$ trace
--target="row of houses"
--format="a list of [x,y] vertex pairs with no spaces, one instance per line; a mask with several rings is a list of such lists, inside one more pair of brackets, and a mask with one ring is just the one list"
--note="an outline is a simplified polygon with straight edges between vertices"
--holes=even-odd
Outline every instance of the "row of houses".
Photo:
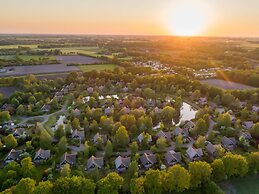
[[[167,166],[171,166],[177,164],[182,164],[182,157],[180,152],[176,152],[173,150],[168,150],[164,155],[164,164]],[[118,172],[122,172],[128,168],[131,162],[131,158],[127,155],[123,156],[119,155],[114,161],[115,168]],[[149,168],[153,166],[157,163],[157,159],[155,154],[149,152],[145,152],[141,155],[140,159],[142,167]],[[190,161],[194,161],[201,160],[204,154],[202,148],[195,148],[190,145],[186,151],[186,155]],[[103,157],[99,157],[91,156],[88,160],[86,165],[85,170],[91,170],[97,168],[102,169],[104,165],[104,161]],[[77,153],[67,153],[67,152],[62,155],[58,168],[62,168],[66,163],[72,166],[76,166]],[[33,160],[36,165],[51,158],[51,151],[49,150],[39,149],[36,153]],[[7,164],[13,161],[19,162],[21,158],[23,151],[19,150],[12,149],[8,154],[4,160],[4,163]],[[223,137],[221,144],[227,150],[231,151],[237,146],[237,141],[233,138]],[[210,142],[206,142],[205,148],[208,154],[214,157],[216,152],[216,147],[221,145],[214,145]]]

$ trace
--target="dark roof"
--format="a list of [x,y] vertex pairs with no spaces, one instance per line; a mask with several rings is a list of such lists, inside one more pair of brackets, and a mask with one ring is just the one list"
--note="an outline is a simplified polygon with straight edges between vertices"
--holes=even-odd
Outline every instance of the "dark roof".
[[171,150],[169,151],[165,154],[165,158],[166,162],[168,165],[172,165],[178,163],[180,163],[182,158],[181,155],[181,153],[177,152],[173,151],[175,150]]
[[176,127],[174,131],[173,130],[173,135],[176,136],[180,135],[180,134],[184,136],[188,136],[189,134],[188,129],[183,129],[179,127]]
[[193,159],[198,157],[198,158],[203,156],[203,153],[201,148],[197,149],[192,147],[191,145],[187,150],[188,151],[186,151],[189,158],[193,160]]
[[85,139],[85,132],[84,131],[74,130],[72,133],[72,138],[79,139]]
[[104,164],[104,162],[103,157],[100,157],[98,158],[94,156],[91,156],[88,160],[86,170],[93,169],[96,167],[99,169],[103,168]]
[[156,156],[154,154],[150,154],[144,153],[140,158],[141,162],[144,167],[149,167],[151,165],[155,164],[157,161]]
[[40,148],[36,153],[34,159],[35,160],[39,160],[43,159],[44,160],[50,158],[50,150],[45,150]]
[[20,155],[22,152],[23,151],[19,150],[12,149],[8,154],[4,160],[5,162],[10,161],[14,161],[18,159],[19,159]]
[[221,141],[224,147],[235,146],[236,144],[236,139],[233,137],[227,138],[229,137],[224,136],[224,138],[223,136]]
[[107,135],[102,135],[98,133],[93,137],[94,144],[97,144],[98,142],[98,138],[101,138],[103,143],[106,143],[107,141]]
[[213,155],[216,151],[216,150],[215,146],[211,143],[210,142],[206,145],[206,149],[209,154]]
[[171,139],[171,134],[173,133],[169,132],[165,132],[161,130],[157,133],[156,137],[157,136],[159,138],[163,137],[164,138],[168,141],[172,140]]
[[129,157],[124,157],[118,156],[115,160],[115,165],[116,169],[124,168],[128,168],[131,162],[131,158]]
[[76,163],[76,154],[70,154],[66,152],[66,154],[65,152],[61,158],[60,163],[60,165],[66,164],[67,163],[71,165],[75,165]]

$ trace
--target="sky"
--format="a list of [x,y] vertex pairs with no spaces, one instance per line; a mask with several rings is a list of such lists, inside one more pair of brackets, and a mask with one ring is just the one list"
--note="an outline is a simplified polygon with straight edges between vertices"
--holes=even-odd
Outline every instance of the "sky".
[[0,33],[17,33],[50,34],[103,34],[136,35],[184,35],[207,36],[240,36],[255,37],[259,36],[259,0],[0,0]]

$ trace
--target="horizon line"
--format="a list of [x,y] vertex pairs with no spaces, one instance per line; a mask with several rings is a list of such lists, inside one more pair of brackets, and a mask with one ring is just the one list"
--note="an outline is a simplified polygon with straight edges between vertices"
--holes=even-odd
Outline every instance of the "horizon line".
[[23,32],[15,33],[1,33],[0,31],[0,36],[7,35],[11,35],[30,36],[35,35],[48,36],[128,36],[151,37],[166,37],[185,38],[259,38],[259,36],[242,36],[234,35],[230,36],[222,35],[214,35],[216,36],[205,35],[197,36],[199,35],[189,36],[181,36],[177,35],[161,34],[162,35],[156,34],[107,34],[89,33],[21,33]]

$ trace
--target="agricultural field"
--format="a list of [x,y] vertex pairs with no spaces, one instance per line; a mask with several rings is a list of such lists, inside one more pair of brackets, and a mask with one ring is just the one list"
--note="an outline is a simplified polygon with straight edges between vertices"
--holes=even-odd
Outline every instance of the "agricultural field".
[[97,47],[70,47],[68,48],[56,48],[58,49],[64,54],[72,54],[70,53],[78,54],[82,54],[94,57],[99,57],[103,56],[97,53],[101,51],[103,51]]
[[0,60],[15,60],[15,55],[0,55]]
[[0,77],[17,76],[19,76],[31,74],[40,74],[59,73],[75,71],[78,71],[79,69],[78,67],[74,66],[68,66],[64,64],[52,64],[48,65],[37,65],[19,66],[10,66],[6,68],[7,72],[3,73],[0,74]]
[[17,49],[19,47],[28,47],[32,49],[36,49],[38,45],[34,44],[32,45],[28,44],[30,45],[0,45],[0,49]]
[[19,55],[19,59],[20,58],[24,61],[37,60],[44,58],[48,58],[50,60],[55,60],[57,59],[53,56],[48,56],[34,55]]
[[65,64],[87,64],[102,63],[102,60],[90,57],[83,56],[79,56],[75,55],[76,56],[56,56],[56,59],[62,63]]
[[202,80],[201,82],[206,84],[218,87],[222,89],[229,90],[236,90],[234,89],[242,90],[246,90],[257,89],[254,87],[238,83],[228,81],[217,79],[208,79],[206,80]]
[[114,64],[96,64],[94,65],[83,65],[79,66],[80,70],[84,72],[86,72],[94,70],[98,71],[107,70],[113,70],[118,66]]

